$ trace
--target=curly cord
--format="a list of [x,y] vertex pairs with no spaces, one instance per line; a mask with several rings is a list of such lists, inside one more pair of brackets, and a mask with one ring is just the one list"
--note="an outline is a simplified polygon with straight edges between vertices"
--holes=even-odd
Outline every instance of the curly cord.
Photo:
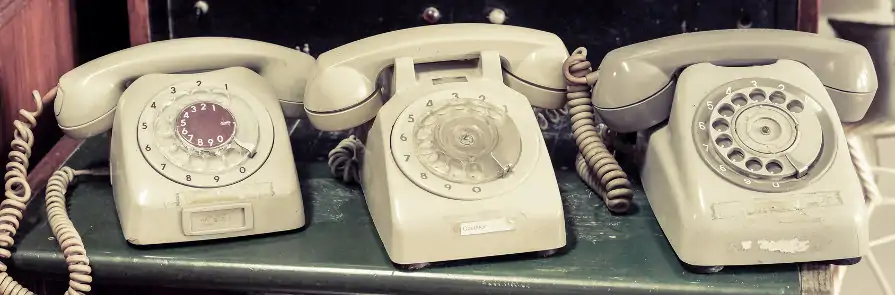
[[332,174],[337,177],[343,182],[350,183],[348,182],[361,183],[360,166],[362,162],[360,158],[363,154],[364,144],[355,135],[351,135],[344,139],[334,148],[328,153],[328,165]]
[[[0,204],[0,259],[10,259],[14,238],[26,208],[31,198],[31,188],[27,181],[27,173],[31,151],[34,141],[34,135],[32,130],[37,123],[36,119],[42,112],[44,99],[42,99],[37,91],[32,91],[37,110],[31,113],[23,109],[18,112],[27,121],[14,120],[15,129],[6,167],[7,171],[4,176],[6,197]],[[47,185],[46,198],[48,222],[64,254],[70,275],[69,287],[64,294],[71,295],[80,295],[90,291],[92,279],[90,275],[91,270],[84,245],[69,218],[65,209],[65,193],[67,185],[75,175],[93,173],[89,171],[75,171],[68,167],[64,167],[54,173]],[[6,264],[0,262],[0,291],[4,295],[30,295],[35,294],[8,276]],[[56,88],[47,93],[47,98],[55,96]]]
[[591,70],[590,63],[586,58],[586,49],[578,48],[573,53],[563,64],[563,73],[568,85],[567,103],[571,117],[572,131],[579,149],[579,154],[576,160],[576,169],[579,175],[592,190],[602,197],[608,209],[616,213],[628,212],[633,194],[630,182],[614,157],[603,142],[603,137],[598,133],[593,109],[591,105],[591,96],[590,89],[596,82],[598,73]]
[[870,164],[863,151],[862,144],[859,137],[855,135],[847,135],[846,140],[852,161],[858,175],[861,186],[864,193],[865,202],[869,204],[871,209],[876,207],[872,205],[878,204],[881,200],[881,194],[875,180],[874,173]]

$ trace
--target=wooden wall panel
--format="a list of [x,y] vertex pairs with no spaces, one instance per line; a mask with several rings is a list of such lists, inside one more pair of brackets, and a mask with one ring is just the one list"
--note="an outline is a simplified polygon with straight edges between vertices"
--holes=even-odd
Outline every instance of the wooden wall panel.
[[[798,25],[798,30],[808,32],[817,33],[818,29],[819,13],[820,1],[824,0],[800,0],[799,2]],[[842,1],[840,0],[825,0],[828,1]]]
[[[0,151],[5,162],[14,129],[12,123],[18,117],[18,110],[24,108],[30,110],[35,109],[31,91],[38,90],[43,95],[56,85],[59,77],[74,66],[74,53],[72,29],[72,14],[69,0],[0,0],[0,67]],[[62,134],[56,125],[51,104],[45,107],[35,132],[37,135],[32,163],[44,154],[55,144]]]
[[150,37],[149,16],[148,0],[128,0],[128,7],[130,30],[130,36],[131,46],[141,45],[149,42]]

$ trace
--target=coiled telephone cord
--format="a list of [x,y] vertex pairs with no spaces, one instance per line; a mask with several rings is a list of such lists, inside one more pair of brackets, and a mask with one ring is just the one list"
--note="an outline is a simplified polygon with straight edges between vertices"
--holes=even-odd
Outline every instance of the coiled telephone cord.
[[573,53],[563,64],[563,73],[567,83],[567,103],[571,117],[571,127],[579,152],[576,162],[576,171],[589,187],[602,197],[608,209],[615,213],[626,213],[630,208],[630,203],[633,196],[633,190],[626,174],[603,142],[603,138],[597,130],[593,107],[591,105],[591,89],[598,79],[598,72],[592,71],[590,62],[586,58],[587,52],[585,48],[578,48]]
[[[851,124],[844,127],[849,153],[859,178],[864,194],[865,201],[871,211],[875,208],[878,203],[882,202],[882,195],[876,182],[873,168],[869,161],[864,153],[863,144],[859,135],[856,129],[859,129],[858,124]],[[862,124],[871,127],[876,127],[874,123]]]
[[362,159],[364,144],[355,135],[351,135],[344,139],[333,149],[328,153],[328,165],[332,174],[337,177],[341,181],[347,183],[361,183],[360,165],[362,164]]
[[[36,119],[42,112],[44,99],[42,99],[37,91],[32,91],[37,110],[31,113],[23,109],[18,112],[27,121],[14,120],[14,138],[11,143],[11,149],[8,155],[9,161],[6,166],[7,171],[4,176],[5,184],[5,198],[0,205],[0,259],[9,259],[14,241],[13,237],[16,233],[32,195],[30,186],[27,181],[27,174],[34,138],[32,130],[37,123]],[[91,271],[85,248],[66,211],[65,202],[65,194],[68,184],[74,176],[84,174],[99,174],[92,171],[76,171],[68,167],[63,167],[52,175],[47,185],[46,194],[46,206],[49,225],[64,254],[69,272],[69,287],[64,294],[70,295],[83,294],[91,290],[90,283],[92,282]],[[34,294],[9,276],[6,264],[0,262],[0,291],[4,295],[30,295]],[[55,87],[47,94],[46,98],[55,97]]]

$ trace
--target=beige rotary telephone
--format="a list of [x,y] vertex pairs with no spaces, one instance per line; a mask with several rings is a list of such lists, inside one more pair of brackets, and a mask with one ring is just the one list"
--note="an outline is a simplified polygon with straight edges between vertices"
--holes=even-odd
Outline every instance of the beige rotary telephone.
[[[305,220],[300,189],[284,117],[301,115],[304,85],[314,66],[313,58],[297,50],[252,40],[206,37],[159,41],[122,50],[85,63],[62,76],[56,88],[54,108],[59,127],[73,138],[86,138],[111,130],[110,171],[116,208],[124,236],[129,243],[143,245],[215,239],[291,230],[304,226]],[[77,171],[65,167],[54,173],[47,186],[48,221],[65,253],[71,275],[69,295],[90,291],[90,269],[83,243],[67,216],[64,202],[66,186],[75,175],[93,173],[89,170]],[[3,202],[7,209],[0,211],[0,238],[5,249],[12,246],[12,237],[30,197],[30,188],[24,180],[35,117],[42,111],[20,111],[29,123],[16,122],[17,133],[10,165],[21,168],[7,174],[7,190],[13,189],[15,198],[9,197]],[[32,294],[0,271],[0,289],[6,294]],[[0,254],[7,259],[10,251],[4,249]],[[34,94],[39,107],[40,98]]]
[[649,202],[668,240],[681,261],[692,270],[700,272],[718,272],[723,266],[818,261],[853,264],[867,251],[868,241],[862,189],[850,158],[840,122],[852,122],[863,118],[877,89],[877,78],[868,51],[858,44],[797,31],[746,29],[697,32],[656,39],[616,49],[605,56],[597,72],[587,74],[583,51],[577,50],[567,63],[566,74],[571,84],[595,84],[592,101],[602,122],[616,132],[643,131],[648,139],[641,177]]
[[368,134],[359,177],[373,221],[390,259],[401,267],[417,269],[434,262],[538,251],[545,256],[566,245],[565,226],[560,194],[548,152],[531,106],[553,109],[563,107],[565,91],[560,67],[569,54],[563,42],[553,34],[525,28],[490,24],[445,24],[399,30],[363,39],[323,53],[317,59],[318,70],[307,86],[305,109],[313,125],[324,131],[345,130],[374,120]]

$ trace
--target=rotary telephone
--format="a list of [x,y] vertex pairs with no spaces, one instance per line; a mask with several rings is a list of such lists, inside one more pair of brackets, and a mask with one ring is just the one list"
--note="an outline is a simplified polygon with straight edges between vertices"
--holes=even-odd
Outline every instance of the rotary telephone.
[[[299,183],[284,118],[301,116],[304,86],[314,64],[314,58],[297,50],[252,40],[230,38],[200,37],[153,42],[119,51],[88,62],[64,74],[47,99],[55,95],[54,110],[59,127],[70,137],[81,139],[104,133],[111,128],[110,169],[104,174],[110,174],[116,208],[124,236],[130,244],[142,245],[207,240],[291,230],[304,226],[305,219]],[[65,193],[68,184],[75,175],[104,173],[96,170],[75,170],[64,166],[49,179],[46,191],[48,222],[65,253],[71,275],[69,294],[81,294],[90,290],[90,268],[83,242],[66,214]],[[16,121],[16,133],[7,174],[7,197],[0,212],[0,239],[3,243],[2,258],[8,258],[13,236],[31,195],[26,179],[27,159],[34,139],[31,131],[41,110],[41,99],[35,91],[36,112],[19,111],[27,122]],[[0,284],[3,294],[33,294],[6,275],[4,266],[0,274]]]
[[[870,56],[864,47],[848,41],[803,32],[765,29],[741,29],[688,33],[652,40],[615,49],[604,57],[597,72],[590,72],[583,49],[575,50],[563,69],[570,85],[570,98],[578,99],[590,96],[581,86],[593,84],[592,102],[601,121],[610,129],[620,133],[639,132],[644,135],[646,150],[640,173],[647,197],[663,231],[684,266],[696,272],[718,272],[725,266],[818,261],[846,264],[856,263],[867,250],[868,241],[862,188],[852,163],[840,123],[860,120],[867,110],[877,89],[877,79]],[[623,189],[603,186],[599,190]],[[604,177],[593,171],[589,176]]]
[[[551,33],[513,26],[468,23],[435,25],[398,30],[359,40],[323,53],[318,57],[316,74],[307,84],[305,108],[311,123],[320,130],[335,131],[358,127],[373,119],[364,143],[348,139],[354,150],[349,152],[334,150],[330,158],[334,171],[341,169],[361,184],[372,219],[390,259],[401,268],[418,269],[435,262],[530,252],[549,255],[566,244],[565,226],[559,189],[545,143],[531,106],[556,109],[564,106],[565,85],[560,70],[568,52],[562,41]],[[336,157],[342,154],[360,153],[360,169]]]

